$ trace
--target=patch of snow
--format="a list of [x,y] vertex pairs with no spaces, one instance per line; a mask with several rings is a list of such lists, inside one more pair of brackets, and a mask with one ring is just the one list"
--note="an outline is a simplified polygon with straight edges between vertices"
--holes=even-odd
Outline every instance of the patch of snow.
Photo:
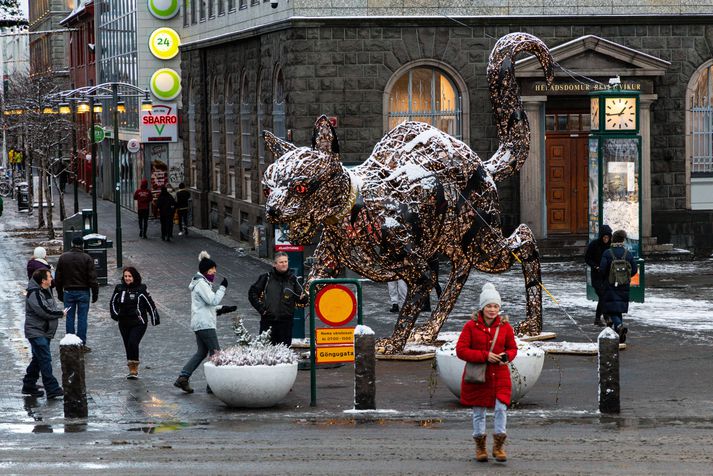
[[598,336],[597,340],[605,339],[609,339],[613,340],[614,339],[618,340],[619,338],[618,334],[611,328],[609,327],[605,327]]
[[354,335],[373,335],[375,334],[373,330],[369,327],[365,325],[357,325],[354,330]]
[[60,346],[79,346],[83,345],[83,342],[77,335],[73,334],[67,334],[62,338],[60,342]]
[[390,409],[383,409],[363,410],[351,409],[349,410],[344,410],[344,413],[351,414],[370,414],[374,413],[381,414],[396,414],[400,413],[396,410]]
[[384,222],[383,227],[388,228],[394,228],[400,226],[399,222],[393,218],[391,217],[386,217],[385,221]]

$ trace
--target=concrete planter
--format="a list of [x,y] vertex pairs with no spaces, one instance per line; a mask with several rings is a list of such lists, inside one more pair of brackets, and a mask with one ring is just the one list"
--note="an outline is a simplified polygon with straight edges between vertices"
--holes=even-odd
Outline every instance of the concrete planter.
[[[526,342],[517,340],[518,354],[514,361],[509,364],[512,383],[512,403],[518,402],[532,388],[539,378],[544,362],[545,354],[543,350],[532,346]],[[436,351],[437,366],[439,375],[449,389],[456,397],[460,398],[460,386],[465,363],[456,356],[455,349],[456,342],[451,342],[443,346]]]
[[259,408],[274,406],[288,394],[296,379],[298,366],[297,362],[290,364],[243,366],[216,366],[211,362],[205,362],[204,367],[205,377],[215,396],[230,407]]

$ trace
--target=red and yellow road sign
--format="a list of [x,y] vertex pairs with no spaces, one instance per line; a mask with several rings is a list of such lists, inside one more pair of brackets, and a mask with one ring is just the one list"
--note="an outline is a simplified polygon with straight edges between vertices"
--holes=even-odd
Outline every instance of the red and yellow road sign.
[[353,344],[354,338],[354,327],[348,327],[346,328],[341,328],[337,329],[333,328],[319,328],[315,329],[316,335],[315,341],[316,345],[340,345]]
[[354,362],[354,345],[334,345],[336,346],[318,347],[316,350],[316,364],[329,363],[333,363]]
[[357,311],[357,307],[356,298],[353,292],[348,287],[338,284],[334,284],[326,286],[319,291],[316,297],[314,306],[317,317],[325,324],[329,326],[338,327],[347,323],[353,319]]

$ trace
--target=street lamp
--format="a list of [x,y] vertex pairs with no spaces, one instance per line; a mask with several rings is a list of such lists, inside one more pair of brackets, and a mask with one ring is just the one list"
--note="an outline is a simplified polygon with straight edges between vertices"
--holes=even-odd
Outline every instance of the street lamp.
[[[74,172],[73,185],[73,199],[74,213],[79,213],[78,188],[78,181],[79,169],[77,161],[77,136],[76,132],[77,112],[85,112],[79,110],[81,103],[71,111],[73,115],[72,126],[72,160]],[[69,113],[71,108],[67,101],[65,108],[60,103],[59,113],[64,115]],[[61,145],[59,145],[59,151],[61,151]]]

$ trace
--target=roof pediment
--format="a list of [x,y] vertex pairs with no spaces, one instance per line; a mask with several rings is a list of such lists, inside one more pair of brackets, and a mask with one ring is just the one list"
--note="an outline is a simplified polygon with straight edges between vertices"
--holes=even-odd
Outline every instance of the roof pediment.
[[[587,35],[550,49],[555,62],[564,68],[585,76],[611,77],[616,76],[660,76],[664,74],[671,63],[667,61],[597,36]],[[516,77],[540,77],[542,73],[541,67],[535,56],[529,56],[516,62]]]

